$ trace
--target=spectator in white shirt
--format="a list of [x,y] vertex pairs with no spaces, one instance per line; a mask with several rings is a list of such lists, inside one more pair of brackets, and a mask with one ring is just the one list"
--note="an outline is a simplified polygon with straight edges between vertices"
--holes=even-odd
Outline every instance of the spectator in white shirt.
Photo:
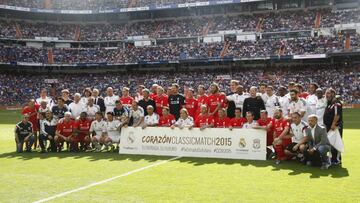
[[104,103],[106,108],[105,113],[106,111],[106,116],[108,112],[113,112],[114,109],[116,105],[115,102],[120,99],[119,98],[117,95],[114,95],[114,92],[112,87],[108,87],[106,91],[107,95],[104,99]]
[[185,127],[190,129],[194,126],[194,122],[193,118],[189,116],[188,111],[184,108],[183,107],[180,111],[180,118],[176,121],[174,125],[171,126],[172,129],[176,128],[174,127],[179,127],[181,129],[185,128]]
[[266,84],[262,83],[263,84],[260,84],[259,88],[259,92],[261,95],[262,100],[263,98],[264,103],[266,103],[268,98],[268,96],[266,92],[266,90],[268,86]]
[[44,89],[42,89],[40,93],[40,97],[36,99],[36,103],[41,104],[42,101],[45,101],[48,108],[51,109],[54,104],[53,100],[49,97],[47,95],[47,91],[44,87]]
[[309,87],[309,94],[307,98],[306,97],[306,101],[308,105],[307,112],[305,116],[307,117],[307,116],[312,114],[316,114],[316,106],[318,98],[316,94],[316,90],[318,89],[318,85],[314,83],[311,83]]
[[319,88],[316,90],[317,101],[316,106],[316,115],[318,118],[318,125],[323,126],[324,126],[324,122],[323,119],[326,107],[327,107],[327,101],[324,95],[323,89]]
[[71,110],[72,117],[73,119],[77,119],[80,115],[82,112],[86,112],[86,106],[80,101],[81,97],[82,96],[78,93],[75,93],[74,98],[74,102],[72,102],[69,106],[70,112]]
[[144,120],[144,124],[142,128],[145,129],[147,127],[155,127],[157,126],[159,122],[159,118],[158,114],[154,113],[154,107],[152,105],[148,105],[146,109],[148,114],[148,115],[145,116]]
[[279,98],[274,94],[273,93],[274,90],[272,86],[268,86],[266,89],[266,93],[268,96],[268,97],[265,103],[265,107],[267,112],[268,112],[268,116],[272,119],[276,108],[279,108],[280,104]]
[[100,111],[100,107],[99,106],[94,104],[94,99],[93,97],[89,97],[87,100],[87,108],[86,106],[87,112],[86,110],[89,119],[94,120],[95,118],[95,114]]
[[84,96],[81,98],[81,102],[83,102],[86,106],[88,103],[88,101],[91,96],[92,96],[92,92],[90,88],[85,88],[83,92]]
[[302,120],[306,121],[306,118],[304,117],[306,113],[307,107],[306,101],[302,98],[299,97],[299,93],[297,90],[293,89],[290,92],[291,102],[290,100],[289,107],[289,118],[291,118],[292,113],[298,112],[301,116]]
[[281,110],[282,110],[283,113],[284,111],[284,115],[285,119],[288,119],[288,115],[287,114],[289,107],[290,98],[287,96],[286,95],[286,91],[287,91],[285,87],[284,86],[280,86],[278,90],[279,96],[278,95]]

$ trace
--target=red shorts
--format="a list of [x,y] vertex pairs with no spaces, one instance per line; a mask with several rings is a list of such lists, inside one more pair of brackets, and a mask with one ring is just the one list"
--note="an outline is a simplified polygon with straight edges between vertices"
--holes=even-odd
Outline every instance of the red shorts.
[[82,135],[80,134],[72,137],[73,141],[73,142],[77,143],[81,142],[85,142],[85,137],[88,135]]
[[[62,137],[58,137],[58,141],[56,142],[61,143],[65,142],[65,141]],[[64,137],[68,137],[70,136],[66,136]],[[71,139],[71,141],[72,141],[72,140]]]
[[33,132],[39,131],[39,125],[38,121],[34,122],[28,121],[32,124]]
[[273,145],[273,135],[267,134],[267,146],[269,146]]

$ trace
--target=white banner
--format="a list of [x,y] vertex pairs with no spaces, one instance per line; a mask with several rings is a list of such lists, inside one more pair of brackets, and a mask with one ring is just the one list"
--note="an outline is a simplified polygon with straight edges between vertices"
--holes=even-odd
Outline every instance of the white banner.
[[173,129],[166,127],[149,127],[145,129],[138,127],[137,128],[130,127],[121,129],[120,154],[135,154],[156,155],[173,156],[196,157],[235,159],[266,160],[266,131],[258,129],[234,129],[231,131],[225,128],[210,128],[202,131],[198,128],[188,129]]

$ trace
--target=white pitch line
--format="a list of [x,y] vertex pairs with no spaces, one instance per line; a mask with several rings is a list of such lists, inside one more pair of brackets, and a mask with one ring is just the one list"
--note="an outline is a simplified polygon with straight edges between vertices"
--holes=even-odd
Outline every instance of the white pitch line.
[[41,203],[45,202],[61,197],[65,196],[69,194],[84,190],[95,186],[109,182],[119,178],[127,176],[135,173],[140,172],[147,169],[161,165],[173,160],[175,160],[180,158],[182,157],[173,157],[173,158],[156,163],[150,165],[137,169],[133,170],[123,174],[110,178],[97,182],[92,183],[88,185],[75,189],[63,192],[50,197],[46,198],[33,202],[34,203]]

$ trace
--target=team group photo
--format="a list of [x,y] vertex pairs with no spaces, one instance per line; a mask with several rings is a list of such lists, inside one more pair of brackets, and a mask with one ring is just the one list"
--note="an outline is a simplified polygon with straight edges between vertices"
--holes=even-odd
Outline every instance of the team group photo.
[[0,202],[228,202],[360,202],[360,151],[358,147],[360,130],[360,2],[355,0],[83,0],[0,0],[0,188]]

